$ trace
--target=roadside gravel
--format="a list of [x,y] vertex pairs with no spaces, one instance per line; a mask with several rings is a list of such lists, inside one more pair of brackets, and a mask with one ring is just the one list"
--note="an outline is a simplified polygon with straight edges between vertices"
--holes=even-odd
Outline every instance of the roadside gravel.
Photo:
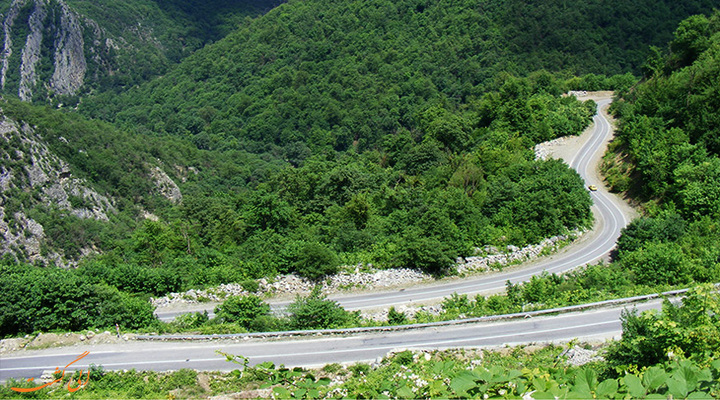
[[[330,294],[346,291],[358,292],[365,290],[375,290],[387,288],[395,288],[422,283],[430,283],[435,280],[432,276],[415,270],[407,269],[375,269],[372,264],[365,265],[361,264],[354,267],[344,267],[345,271],[327,278],[323,283],[323,293]],[[566,235],[560,235],[546,239],[537,244],[524,247],[508,246],[502,250],[489,246],[475,251],[479,255],[456,260],[455,271],[457,275],[474,274],[501,268],[535,259],[546,253],[552,253],[564,244],[581,236],[583,232],[577,231]],[[185,308],[189,313],[199,309],[197,305],[203,303],[209,305],[221,302],[228,296],[246,295],[251,294],[240,284],[224,284],[204,290],[191,290],[179,293],[172,293],[159,298],[152,298],[151,302],[159,312],[170,310],[177,311]],[[299,294],[304,295],[309,294],[315,285],[312,281],[291,274],[279,276],[272,280],[259,279],[256,294],[266,297],[285,297]]]

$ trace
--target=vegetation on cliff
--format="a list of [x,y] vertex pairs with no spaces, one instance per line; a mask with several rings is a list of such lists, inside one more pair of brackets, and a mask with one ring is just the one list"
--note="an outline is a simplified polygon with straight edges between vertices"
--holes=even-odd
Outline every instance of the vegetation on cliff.
[[269,0],[199,1],[194,0],[176,1],[129,0],[118,1],[40,0],[8,0],[0,4],[0,76],[1,80],[0,93],[18,96],[24,100],[75,106],[82,97],[90,93],[105,92],[117,93],[161,75],[184,58],[206,45],[223,37],[238,26],[276,6],[280,1]]

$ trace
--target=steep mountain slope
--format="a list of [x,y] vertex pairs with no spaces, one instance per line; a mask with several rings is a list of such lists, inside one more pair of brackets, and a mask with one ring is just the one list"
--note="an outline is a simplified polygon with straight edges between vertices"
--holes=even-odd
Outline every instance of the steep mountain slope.
[[[654,200],[675,207],[687,217],[696,217],[705,215],[720,216],[720,205],[714,192],[702,195],[706,190],[717,186],[711,182],[717,174],[714,169],[720,154],[720,41],[720,13],[716,12],[710,17],[694,16],[681,23],[666,55],[661,53],[648,60],[646,80],[616,105],[617,113],[623,118],[614,148],[628,163],[622,166],[617,159],[608,157],[606,168],[614,188],[620,191],[628,190],[627,180],[617,174],[622,170],[632,170],[637,186],[634,195],[641,201]],[[687,186],[690,181],[705,174],[706,183],[696,187]]]
[[[216,188],[231,185],[238,187],[252,175],[271,168],[257,157],[251,157],[242,153],[212,154],[198,150],[182,139],[166,140],[129,134],[100,121],[89,121],[74,113],[65,113],[50,107],[42,107],[14,99],[0,99],[0,237],[2,244],[0,255],[9,254],[11,259],[42,264],[74,265],[87,254],[102,252],[125,246],[125,242],[145,220],[158,220],[187,201],[194,202],[194,192],[206,185]],[[131,240],[129,253],[133,254],[137,249]]]
[[82,109],[87,114],[119,122],[126,129],[193,136],[198,148],[240,147],[259,150],[301,142],[313,149],[325,147],[343,151],[355,145],[359,150],[375,147],[384,135],[403,129],[416,130],[420,124],[419,114],[433,104],[449,108],[464,107],[503,81],[504,73],[524,75],[543,68],[568,74],[637,72],[650,44],[658,44],[669,38],[675,22],[692,12],[708,10],[713,1],[640,1],[630,6],[618,0],[528,2],[517,0],[479,0],[431,2],[420,0],[382,1],[290,1],[191,57],[171,73],[122,97],[110,96],[85,103]]
[[177,2],[142,0],[105,1],[58,0],[11,0],[0,6],[1,39],[0,74],[0,92],[17,95],[24,100],[39,100],[60,96],[66,101],[77,101],[68,97],[93,90],[118,90],[126,86],[140,83],[163,72],[171,65],[211,41],[216,40],[242,22],[242,17],[258,15],[277,4],[276,0],[238,0],[230,2],[211,1],[207,2],[192,1]]
[[144,141],[142,146],[106,125],[92,123],[68,116],[57,115],[58,111],[36,108],[16,101],[0,103],[0,232],[2,241],[1,254],[9,254],[15,259],[43,264],[73,265],[83,256],[102,251],[113,238],[122,237],[134,226],[136,217],[153,210],[158,201],[172,203],[181,200],[181,194],[173,179],[164,172],[161,166],[175,173],[174,179],[179,180],[180,175],[144,149],[150,142]]
[[[340,265],[372,262],[383,266],[414,267],[441,275],[456,257],[465,256],[486,245],[524,245],[589,224],[589,197],[576,174],[561,163],[534,161],[531,147],[537,142],[580,132],[589,122],[595,106],[559,95],[567,88],[562,76],[529,70],[546,65],[532,60],[534,43],[511,45],[513,28],[526,26],[523,15],[531,10],[549,12],[548,23],[560,23],[575,15],[560,3],[538,8],[518,0],[427,3],[419,0],[381,1],[311,0],[286,3],[188,58],[167,75],[121,95],[113,94],[84,99],[78,110],[117,122],[124,130],[80,118],[77,114],[41,110],[10,101],[6,106],[17,126],[38,125],[43,141],[82,178],[117,205],[119,222],[92,228],[92,244],[109,252],[94,261],[94,277],[122,268],[165,271],[170,276],[184,276],[172,287],[190,287],[294,271],[317,279]],[[606,28],[588,16],[575,33],[589,44],[602,39]],[[588,52],[563,48],[563,40],[552,40],[577,73],[593,69],[579,61]],[[72,210],[60,207],[47,218],[62,232],[73,232],[79,221],[52,217]],[[123,290],[162,293],[169,285],[149,287],[118,281]],[[72,241],[57,246],[79,256],[87,245]],[[179,3],[158,3],[175,13],[184,12]],[[37,203],[29,202],[6,216],[33,209]],[[28,159],[12,176],[27,175]],[[158,220],[143,221],[144,211],[156,214]],[[528,74],[527,78],[514,78],[505,71]],[[624,9],[612,2],[603,4],[611,10]],[[20,192],[37,190],[31,186],[17,187]],[[661,19],[665,8],[652,9]],[[55,221],[74,221],[71,227]]]
[[[637,28],[709,5],[704,2],[668,2],[652,9],[649,2],[635,5],[642,15],[602,19],[604,15],[627,10],[619,1],[533,4],[518,0],[465,2],[310,0],[288,2],[190,57],[166,76],[121,95],[114,93],[82,101],[81,112],[117,122],[126,132],[91,128],[79,130],[72,146],[65,148],[54,142],[75,124],[56,126],[51,112],[34,119],[14,114],[16,120],[53,128],[55,137],[43,137],[74,169],[134,220],[105,243],[136,264],[189,265],[180,259],[189,255],[197,262],[208,252],[252,254],[252,262],[243,267],[242,276],[257,275],[261,269],[284,271],[300,269],[302,252],[323,253],[325,247],[353,262],[371,257],[388,265],[407,265],[422,252],[435,249],[429,268],[435,268],[476,245],[504,241],[522,245],[588,222],[580,183],[559,166],[532,166],[528,147],[537,142],[579,131],[587,122],[590,108],[558,96],[564,86],[554,75],[540,71],[526,80],[509,79],[507,72],[523,74],[542,67],[580,72],[614,72],[627,70],[616,59],[630,55],[635,46],[621,41],[655,42],[666,33],[659,23],[640,37]],[[41,60],[50,47],[67,65],[65,77],[83,66],[69,51],[80,52],[77,38],[101,47],[81,50],[95,61],[86,63],[84,77],[98,67],[99,88],[121,88],[151,77],[171,61],[223,33],[234,20],[233,7],[268,6],[267,2],[131,1],[16,0],[7,6],[7,69],[6,86],[30,98],[53,86],[54,68]],[[560,209],[563,196],[575,197],[574,212],[538,213],[528,209],[527,186],[536,187],[531,194]],[[173,254],[143,253],[142,235],[149,235],[166,229],[170,243],[154,243],[175,249]],[[160,213],[162,224],[140,228],[127,248],[114,242],[136,228],[140,210]],[[457,200],[455,212],[443,209],[437,199],[445,197]],[[607,39],[619,53],[599,51],[597,45]],[[49,78],[47,86],[29,84],[32,76]],[[558,180],[546,191],[541,181],[551,176]],[[398,253],[407,241],[416,246],[414,252]],[[391,227],[398,224],[418,228],[400,233]],[[59,48],[42,46],[51,42],[77,44]],[[36,28],[17,31],[27,19]],[[216,32],[199,32],[197,27],[219,27]],[[26,70],[14,80],[9,71]],[[31,50],[20,46],[30,36]],[[168,194],[179,206],[161,199]],[[429,233],[428,226],[447,226]],[[106,50],[117,59],[103,59]],[[463,216],[478,213],[474,222]],[[184,147],[189,139],[196,149]],[[500,91],[485,95],[491,87]]]
[[[33,262],[65,264],[66,258],[72,260],[77,254],[72,253],[90,254],[97,249],[84,238],[76,249],[48,246],[48,241],[61,239],[57,236],[84,235],[83,229],[64,233],[58,230],[69,226],[57,226],[59,221],[52,221],[50,226],[44,226],[36,219],[47,220],[50,214],[76,220],[81,228],[87,229],[91,225],[82,220],[108,221],[110,215],[117,212],[114,200],[95,191],[87,181],[74,176],[68,164],[49,149],[47,145],[33,127],[8,118],[0,111],[0,196],[0,234],[2,241],[0,252]],[[67,142],[66,138],[57,139]]]
[[617,260],[641,281],[664,284],[688,284],[694,282],[717,282],[720,278],[720,139],[720,11],[710,16],[693,16],[680,24],[667,53],[660,53],[648,60],[646,80],[616,103],[615,110],[620,119],[618,134],[605,158],[605,171],[609,183],[616,191],[626,191],[645,211],[644,218],[633,221],[618,242]]

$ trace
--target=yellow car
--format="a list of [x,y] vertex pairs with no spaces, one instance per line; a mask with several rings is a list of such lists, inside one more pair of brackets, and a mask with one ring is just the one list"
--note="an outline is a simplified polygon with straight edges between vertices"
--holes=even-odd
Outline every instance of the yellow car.
[[595,185],[589,185],[588,188],[591,191],[597,191],[597,186]]

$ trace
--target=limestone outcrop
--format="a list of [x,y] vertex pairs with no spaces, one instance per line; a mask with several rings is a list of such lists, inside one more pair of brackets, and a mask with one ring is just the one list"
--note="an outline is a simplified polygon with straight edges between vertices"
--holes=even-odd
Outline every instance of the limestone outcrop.
[[[3,38],[0,49],[0,91],[11,91],[25,101],[32,100],[36,94],[41,93],[47,96],[59,95],[64,96],[78,94],[84,86],[88,71],[88,55],[96,66],[108,66],[109,49],[116,50],[114,43],[95,21],[83,17],[71,10],[64,0],[14,0],[5,16],[0,15]],[[17,54],[18,42],[24,43],[21,54]],[[91,39],[87,44],[85,38]]]
[[78,19],[79,17],[72,13],[64,1],[59,1],[60,9],[62,10],[60,18],[61,23],[56,34],[55,43],[55,68],[50,82],[50,86],[54,93],[61,95],[68,95],[75,94],[83,84],[87,66],[84,51],[85,45],[83,39],[83,31]]
[[[93,219],[107,222],[110,214],[117,212],[112,199],[95,191],[89,183],[74,176],[69,165],[50,150],[47,144],[31,127],[8,118],[0,111],[0,255],[9,254],[22,261],[53,263],[60,265],[73,265],[78,257],[67,257],[63,250],[48,245],[47,228],[31,216],[38,213],[38,209],[50,210],[57,209],[68,215],[81,219]],[[97,251],[91,247],[80,249],[81,256]]]

